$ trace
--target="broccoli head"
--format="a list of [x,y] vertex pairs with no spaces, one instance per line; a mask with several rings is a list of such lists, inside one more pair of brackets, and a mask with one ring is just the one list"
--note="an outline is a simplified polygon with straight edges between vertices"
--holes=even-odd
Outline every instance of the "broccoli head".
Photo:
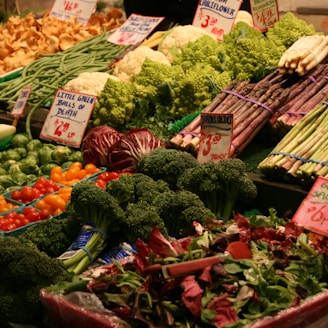
[[124,219],[120,222],[121,232],[121,237],[123,242],[127,241],[133,244],[139,238],[144,241],[147,242],[154,226],[155,226],[160,230],[163,235],[168,236],[167,230],[164,221],[160,216],[156,207],[141,199],[139,202],[133,203],[128,204],[125,211],[125,215]]
[[192,154],[182,150],[165,148],[166,147],[159,147],[144,155],[138,163],[137,166],[137,172],[145,174],[151,177],[155,180],[163,180],[168,183],[169,187],[174,190],[176,189],[176,184],[179,176],[188,168],[195,168],[199,166],[199,162],[197,160]]
[[257,189],[255,184],[247,174],[245,162],[237,158],[229,158],[223,159],[218,162],[210,162],[202,164],[197,168],[185,170],[178,179],[177,186],[179,190],[188,190],[197,194],[204,203],[206,207],[210,209],[218,217],[226,220],[230,219],[236,207],[242,203],[244,204],[254,199],[257,195]]
[[29,246],[21,242],[18,238],[9,236],[0,236],[0,264],[1,268],[0,275],[0,317],[8,322],[12,322],[26,324],[36,324],[42,322],[43,314],[43,310],[39,295],[41,289],[64,279],[69,275],[64,268],[61,261],[55,258],[51,258],[44,253],[39,251],[36,247]]
[[203,225],[206,219],[215,218],[215,216],[204,204],[197,194],[186,190],[175,191],[171,190],[172,191],[167,191],[156,197],[153,202],[153,205],[157,207],[159,215],[163,219],[166,228],[171,236],[178,237],[183,237],[191,234],[194,232],[192,224],[195,220]]

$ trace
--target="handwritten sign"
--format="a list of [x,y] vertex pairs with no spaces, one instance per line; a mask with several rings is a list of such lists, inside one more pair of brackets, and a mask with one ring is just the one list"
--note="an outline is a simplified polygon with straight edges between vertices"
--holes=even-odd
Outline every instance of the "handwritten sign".
[[96,102],[96,96],[90,95],[58,89],[54,100],[43,126],[40,134],[40,138],[52,140],[60,144],[63,144],[74,147],[80,147],[89,119]]
[[328,236],[328,179],[323,177],[319,176],[316,180],[311,189],[293,216],[292,221],[301,225],[307,229],[325,236]]
[[201,164],[208,162],[216,162],[224,158],[228,157],[230,147],[232,138],[233,122],[233,115],[231,114],[201,113],[201,135],[197,159]]
[[160,17],[144,16],[135,14],[131,14],[128,18],[123,25],[110,35],[107,41],[118,45],[131,45],[136,44],[144,40],[156,27],[165,17]]
[[251,9],[252,13],[254,26],[260,31],[265,32],[277,22],[279,21],[279,11],[278,7],[277,0],[250,0]]
[[16,102],[15,103],[14,107],[11,112],[11,115],[15,117],[19,117],[22,116],[24,111],[29,97],[32,89],[32,87],[28,86],[22,88]]
[[217,38],[217,40],[222,41],[223,39],[223,35],[228,33],[231,31],[237,13],[241,5],[242,1],[240,0],[200,0],[199,4],[196,10],[192,25],[204,28]]
[[54,16],[60,20],[68,20],[72,16],[76,16],[80,23],[85,24],[89,21],[91,15],[96,9],[97,0],[76,0],[72,1],[60,0],[56,0],[53,5],[51,10],[49,14],[50,16]]

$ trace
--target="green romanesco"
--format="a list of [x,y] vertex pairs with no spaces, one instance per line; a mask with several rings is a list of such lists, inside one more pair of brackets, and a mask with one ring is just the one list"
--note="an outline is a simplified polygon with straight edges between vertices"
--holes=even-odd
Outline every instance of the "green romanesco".
[[116,81],[112,79],[108,79],[103,89],[98,98],[98,101],[92,113],[90,123],[91,127],[102,125],[110,125],[116,128],[119,128],[125,125],[131,118],[136,105],[135,106],[135,101],[136,87],[133,82]]
[[266,34],[267,38],[271,40],[275,45],[277,47],[282,47],[286,48],[284,50],[288,48],[302,36],[306,36],[318,34],[315,29],[314,24],[309,24],[304,20],[298,17],[291,12],[288,12],[281,17],[280,21],[276,22],[273,26],[269,28]]
[[193,41],[189,42],[186,46],[182,47],[180,52],[174,56],[173,60],[172,65],[181,65],[184,69],[188,69],[196,64],[200,63],[207,64],[219,70],[221,69],[220,62],[218,56],[219,46],[220,48],[220,42],[208,35],[204,35]]
[[196,111],[203,109],[208,105],[209,105],[216,95],[232,81],[228,72],[220,72],[211,66],[206,64],[198,63],[186,71],[182,79],[177,80],[170,85],[170,96],[172,100],[170,111],[171,119],[180,119],[185,116]]

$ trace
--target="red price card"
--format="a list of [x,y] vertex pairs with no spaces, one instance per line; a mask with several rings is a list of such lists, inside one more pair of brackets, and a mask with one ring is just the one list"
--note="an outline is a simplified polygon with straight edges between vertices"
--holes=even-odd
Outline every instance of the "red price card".
[[269,27],[272,27],[278,20],[279,22],[279,12],[277,0],[250,0],[251,9],[253,18],[254,26],[259,30],[263,32],[267,31]]
[[201,134],[199,147],[197,156],[197,160],[202,164],[208,162],[216,162],[224,158],[227,158],[229,153],[232,138],[233,124],[233,114],[207,113],[201,113]]
[[79,148],[81,144],[89,119],[96,102],[96,96],[83,94],[81,93],[68,91],[60,89],[58,89],[55,98],[44,123],[40,134],[40,138],[47,139],[57,142],[57,143]]
[[323,177],[319,176],[316,180],[311,189],[297,210],[292,219],[292,221],[301,225],[307,229],[325,236],[328,236],[328,179]]
[[53,5],[51,10],[49,14],[50,16],[54,16],[60,20],[68,20],[72,16],[76,16],[79,22],[85,24],[89,21],[90,17],[96,8],[97,0],[75,0],[71,1],[63,0],[56,0]]
[[14,107],[11,112],[11,115],[15,117],[19,117],[22,116],[24,111],[29,97],[32,89],[32,87],[28,86],[22,88],[16,102],[15,103]]
[[200,27],[206,29],[220,41],[223,41],[223,35],[228,33],[231,31],[235,19],[242,2],[241,0],[200,0],[193,21],[192,25]]
[[106,41],[119,45],[133,45],[138,43],[144,40],[157,26],[165,17],[160,17],[144,16],[135,14],[131,14],[128,18],[125,23],[114,32],[109,37]]

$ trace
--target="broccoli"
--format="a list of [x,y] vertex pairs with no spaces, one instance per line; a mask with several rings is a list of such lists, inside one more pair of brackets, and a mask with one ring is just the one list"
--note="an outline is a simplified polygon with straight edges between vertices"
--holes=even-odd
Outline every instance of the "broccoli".
[[116,198],[120,206],[124,209],[131,203],[135,203],[139,201],[146,201],[150,203],[153,198],[158,194],[163,192],[169,190],[169,186],[165,181],[161,180],[155,180],[149,176],[142,173],[136,173],[132,175],[121,175],[118,180],[109,180],[106,186],[106,191],[112,196]]
[[184,237],[193,233],[194,233],[192,222],[196,221],[202,224],[209,218],[215,218],[215,216],[204,204],[198,195],[187,190],[183,190],[175,191],[171,190],[162,193],[153,200],[152,204],[157,207],[158,212],[163,221],[168,232],[171,236],[178,237]]
[[218,162],[211,162],[205,163],[196,168],[190,168],[181,173],[177,182],[177,186],[179,190],[188,190],[197,194],[204,203],[206,207],[210,209],[216,216],[226,220],[230,219],[237,205],[244,204],[254,199],[257,195],[257,189],[255,184],[247,174],[245,162],[237,158],[229,158],[223,159]]
[[154,226],[158,228],[164,236],[168,236],[167,230],[164,221],[159,214],[157,207],[154,206],[143,200],[141,200],[135,203],[129,203],[126,208],[125,213],[125,217],[120,223],[121,228],[120,233],[122,239],[121,242],[127,241],[133,244],[139,238],[144,241],[147,242]]
[[51,257],[57,257],[67,250],[71,244],[78,234],[81,228],[83,223],[78,220],[75,216],[70,216],[60,219],[53,219],[41,221],[37,224],[29,227],[20,235],[17,238],[23,243],[33,245],[37,247],[41,251],[45,253]]
[[197,168],[199,165],[199,163],[195,157],[191,154],[185,151],[176,149],[171,149],[163,147],[158,147],[149,153],[144,155],[137,164],[137,172],[145,174],[151,177],[155,180],[163,180],[168,183],[170,189],[175,190],[177,181],[179,176],[188,168]]
[[279,21],[275,23],[272,27],[269,27],[266,33],[267,38],[273,42],[275,46],[284,49],[284,51],[300,38],[303,36],[308,36],[318,34],[315,29],[314,24],[308,24],[304,19],[298,18],[293,12],[288,12],[283,15]]
[[103,89],[98,98],[97,103],[91,115],[90,126],[93,127],[101,125],[110,125],[118,129],[122,128],[130,120],[135,108],[135,102],[136,88],[135,84],[129,81],[128,82],[122,81],[117,81],[113,79],[108,79]]
[[1,268],[0,275],[0,316],[2,320],[19,324],[38,324],[42,323],[43,315],[43,309],[39,295],[41,289],[65,279],[69,275],[63,266],[60,260],[48,256],[34,247],[29,246],[21,242],[18,238],[10,236],[0,236],[0,264]]

